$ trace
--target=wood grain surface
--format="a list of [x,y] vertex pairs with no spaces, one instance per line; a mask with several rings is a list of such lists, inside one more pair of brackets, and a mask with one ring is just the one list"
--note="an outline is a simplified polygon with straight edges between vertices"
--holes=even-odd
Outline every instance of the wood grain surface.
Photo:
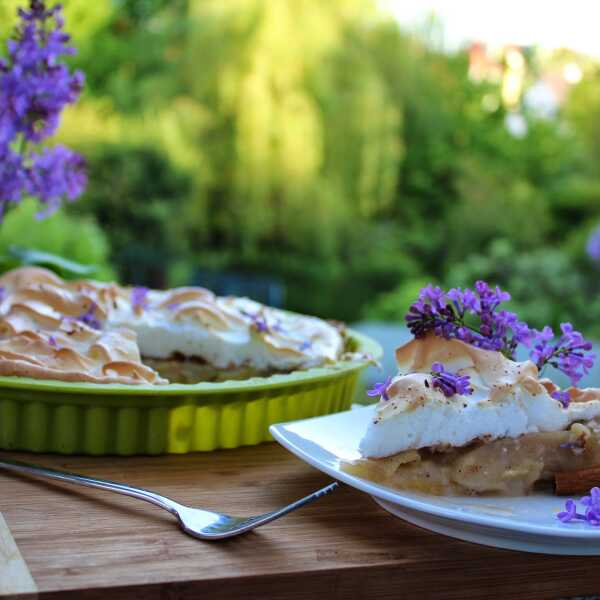
[[37,588],[32,578],[28,568],[20,553],[4,518],[0,512],[0,597],[5,598],[23,597],[34,598],[37,592]]
[[[45,482],[0,472],[0,507],[38,587],[40,599],[109,599],[142,598],[152,600],[212,599],[277,599],[324,598],[328,600],[351,598],[408,600],[502,598],[552,599],[600,595],[600,557],[556,557],[494,549],[458,541],[416,528],[384,512],[366,495],[345,486],[313,504],[243,537],[220,542],[201,542],[182,534],[171,515],[145,503],[105,492]],[[256,447],[179,456],[118,458],[68,457],[11,453],[14,458],[147,487],[186,503],[243,516],[277,508],[324,485],[330,480],[273,443]]]

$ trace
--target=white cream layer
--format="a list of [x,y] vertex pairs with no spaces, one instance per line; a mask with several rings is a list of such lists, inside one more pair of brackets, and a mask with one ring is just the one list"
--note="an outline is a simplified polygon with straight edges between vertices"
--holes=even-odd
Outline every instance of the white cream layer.
[[[374,417],[359,445],[362,456],[376,458],[389,456],[406,450],[433,447],[461,447],[477,439],[490,440],[506,437],[514,438],[527,433],[563,430],[576,421],[586,421],[600,416],[600,394],[591,394],[595,399],[572,403],[565,409],[558,400],[551,397],[547,387],[541,384],[537,376],[537,368],[530,362],[516,363],[505,358],[499,353],[476,349],[460,342],[435,339],[440,341],[415,340],[409,352],[403,352],[401,364],[415,370],[425,371],[396,376],[388,389],[389,400],[381,400],[376,408]],[[472,395],[457,395],[447,398],[438,390],[432,388],[432,378],[429,372],[431,363],[444,358],[447,370],[453,364],[459,367],[458,374],[470,376],[474,391]]]
[[[291,315],[244,298],[212,298],[211,303],[219,315],[216,320],[203,306],[195,310],[194,300],[185,302],[173,309],[166,308],[165,292],[150,292],[147,297],[148,305],[142,310],[133,310],[129,302],[118,301],[118,308],[109,312],[107,327],[127,327],[136,332],[142,356],[157,358],[168,358],[176,354],[201,358],[217,368],[225,369],[234,367],[247,366],[260,370],[279,370],[284,371],[320,366],[339,359],[343,351],[343,338],[336,328],[321,320],[313,317]],[[261,330],[249,315],[258,315],[266,330]]]

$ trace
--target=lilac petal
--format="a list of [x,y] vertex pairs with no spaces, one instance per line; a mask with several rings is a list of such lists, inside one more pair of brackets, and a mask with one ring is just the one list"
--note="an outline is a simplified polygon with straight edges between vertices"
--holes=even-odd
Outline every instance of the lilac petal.
[[436,362],[431,365],[431,372],[433,379],[433,388],[437,388],[447,397],[451,397],[455,395],[468,395],[472,394],[474,390],[470,386],[470,378],[466,375],[463,376],[446,371],[442,363]]
[[576,513],[576,505],[574,500],[570,499],[565,502],[565,510],[556,514],[559,520],[564,523],[571,521],[574,517]]
[[138,308],[142,310],[146,309],[148,306],[148,302],[147,298],[149,291],[149,289],[145,287],[134,287],[131,292],[131,304],[134,309]]
[[382,400],[389,400],[389,395],[388,397],[387,390],[392,382],[392,377],[388,376],[384,382],[375,383],[371,389],[367,391],[367,395],[370,397],[380,396]]
[[568,407],[570,403],[570,395],[568,391],[558,391],[558,390],[551,393],[551,397],[559,401],[564,408]]

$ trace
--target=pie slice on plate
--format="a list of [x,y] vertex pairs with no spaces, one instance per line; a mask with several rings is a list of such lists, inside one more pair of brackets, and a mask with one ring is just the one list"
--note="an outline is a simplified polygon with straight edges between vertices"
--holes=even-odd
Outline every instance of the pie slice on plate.
[[[438,495],[468,495],[491,494],[514,496],[528,494],[536,487],[552,479],[557,472],[577,471],[600,464],[600,389],[567,389],[568,402],[561,401],[557,386],[547,379],[541,379],[533,361],[515,362],[496,351],[484,350],[455,339],[446,339],[429,334],[399,348],[395,354],[401,371],[385,388],[359,446],[362,458],[342,463],[343,471],[396,489],[417,491]],[[467,377],[470,384],[469,393],[446,395],[435,379],[435,365],[439,363],[458,377]]]

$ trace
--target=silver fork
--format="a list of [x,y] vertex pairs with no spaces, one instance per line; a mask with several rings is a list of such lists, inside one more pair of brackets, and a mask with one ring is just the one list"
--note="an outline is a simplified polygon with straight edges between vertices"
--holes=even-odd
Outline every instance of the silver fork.
[[106,480],[50,469],[42,466],[1,458],[0,467],[15,472],[111,491],[143,500],[166,510],[177,518],[180,526],[184,532],[194,537],[205,540],[214,540],[232,537],[244,533],[275,520],[335,490],[339,484],[334,482],[323,488],[278,510],[250,517],[237,517],[183,505],[149,490]]

